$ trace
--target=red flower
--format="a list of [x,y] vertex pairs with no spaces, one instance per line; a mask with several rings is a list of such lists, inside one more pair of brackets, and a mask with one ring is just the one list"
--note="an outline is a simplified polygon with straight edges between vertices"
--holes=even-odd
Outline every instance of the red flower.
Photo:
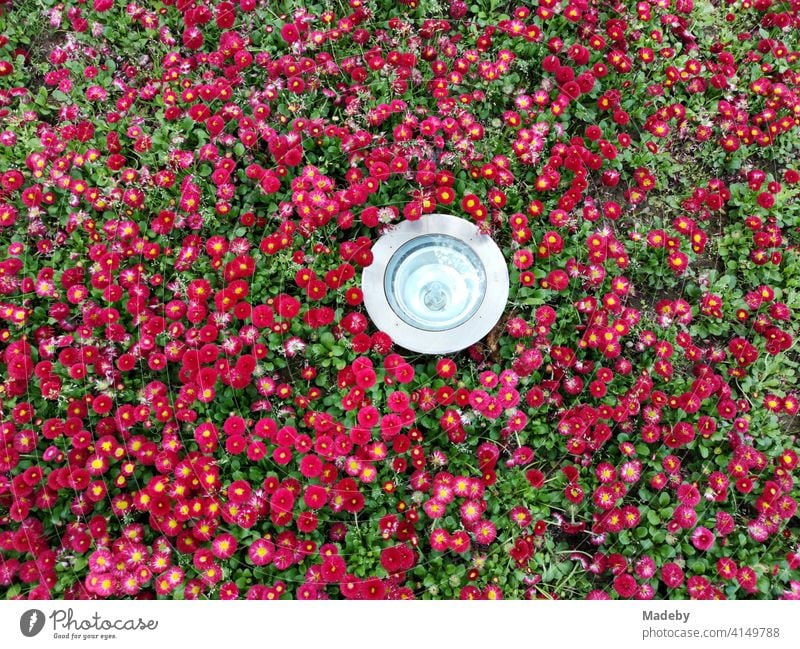
[[668,562],[663,565],[661,571],[661,577],[666,586],[671,589],[675,589],[681,586],[684,580],[684,574],[682,569],[674,562]]
[[272,305],[278,315],[282,318],[290,320],[297,316],[300,310],[301,306],[300,302],[297,299],[286,294],[280,294],[274,298],[273,305]]
[[380,560],[381,564],[388,573],[393,574],[410,570],[414,565],[416,561],[416,554],[407,544],[400,544],[386,548],[381,551]]
[[436,371],[439,376],[444,379],[449,379],[453,377],[458,369],[456,365],[450,358],[442,358],[437,362]]
[[280,31],[282,39],[287,43],[290,44],[297,42],[300,38],[300,34],[297,26],[293,23],[287,23],[282,26]]
[[613,585],[614,589],[619,596],[627,599],[633,597],[638,588],[638,584],[633,576],[627,573],[623,573],[614,578]]

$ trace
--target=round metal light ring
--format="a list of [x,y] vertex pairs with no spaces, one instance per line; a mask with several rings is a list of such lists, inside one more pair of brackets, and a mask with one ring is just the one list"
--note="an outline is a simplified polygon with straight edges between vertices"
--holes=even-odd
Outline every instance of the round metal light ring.
[[362,287],[366,309],[375,326],[390,335],[395,343],[411,351],[429,354],[451,353],[466,348],[486,336],[499,320],[506,306],[509,290],[508,268],[502,252],[490,236],[481,233],[475,225],[464,219],[446,214],[429,214],[416,221],[403,221],[385,234],[372,247],[374,262],[363,270]]

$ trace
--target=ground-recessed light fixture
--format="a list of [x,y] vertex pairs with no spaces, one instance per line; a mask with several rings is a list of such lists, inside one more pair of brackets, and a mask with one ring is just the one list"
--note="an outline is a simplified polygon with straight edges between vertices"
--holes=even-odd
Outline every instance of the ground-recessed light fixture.
[[362,280],[365,306],[376,327],[390,335],[395,343],[412,351],[432,354],[453,352],[467,347],[487,335],[498,321],[505,308],[509,290],[508,268],[502,253],[490,236],[481,233],[475,225],[458,217],[442,214],[429,214],[416,221],[404,221],[382,236],[372,248],[374,262],[363,271]]

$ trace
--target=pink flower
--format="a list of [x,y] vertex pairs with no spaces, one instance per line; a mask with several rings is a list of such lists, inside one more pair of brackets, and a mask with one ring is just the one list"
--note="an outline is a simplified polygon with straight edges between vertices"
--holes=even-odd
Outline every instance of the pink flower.
[[800,600],[800,581],[792,580],[790,583],[790,588],[784,592],[780,599],[785,600]]
[[433,550],[440,552],[445,552],[450,548],[451,540],[450,534],[445,530],[441,528],[435,528],[430,535],[430,543]]
[[650,579],[656,574],[656,565],[654,560],[649,556],[644,556],[635,563],[634,569],[637,576],[641,579]]
[[482,545],[489,545],[497,538],[497,527],[490,521],[484,520],[473,526],[472,531],[475,538],[476,542]]
[[587,600],[610,600],[611,598],[607,592],[603,590],[593,590],[588,593],[586,597]]
[[700,493],[696,486],[688,483],[682,483],[677,491],[677,495],[678,499],[681,503],[690,507],[695,507],[700,501]]
[[668,588],[673,589],[680,587],[683,583],[684,579],[684,574],[682,569],[675,562],[668,562],[662,566],[661,573],[661,578],[662,580]]
[[735,528],[735,522],[733,518],[729,513],[722,511],[718,511],[716,515],[715,530],[721,536],[727,536],[733,532]]
[[707,551],[714,545],[715,537],[713,533],[707,528],[702,526],[699,526],[694,529],[691,535],[691,541],[693,546],[697,549],[703,551]]

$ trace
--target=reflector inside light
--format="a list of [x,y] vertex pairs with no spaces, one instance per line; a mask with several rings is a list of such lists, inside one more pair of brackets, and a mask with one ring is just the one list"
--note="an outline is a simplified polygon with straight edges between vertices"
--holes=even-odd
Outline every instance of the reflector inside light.
[[473,316],[483,300],[486,290],[486,272],[479,258],[469,246],[460,240],[448,235],[439,234],[417,237],[405,243],[391,258],[384,277],[384,288],[389,304],[398,317],[408,324],[426,331],[444,331],[458,326]]

